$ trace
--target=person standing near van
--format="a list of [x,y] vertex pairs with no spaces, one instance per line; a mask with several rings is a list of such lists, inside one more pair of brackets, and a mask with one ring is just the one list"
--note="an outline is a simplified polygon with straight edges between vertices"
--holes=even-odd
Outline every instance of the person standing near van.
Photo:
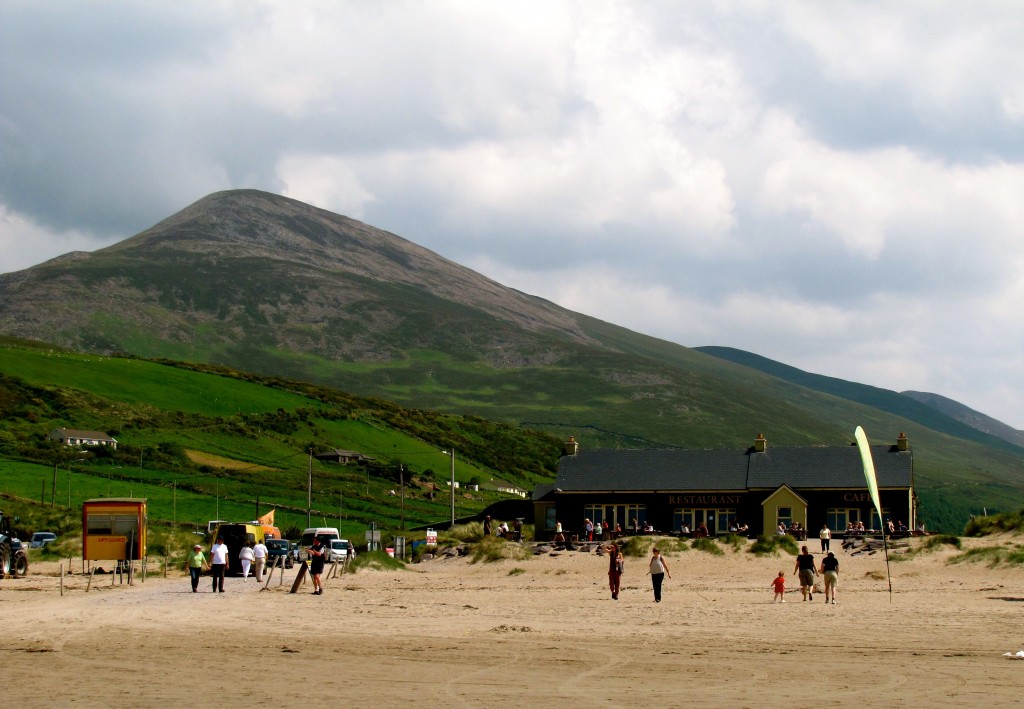
[[262,582],[265,568],[268,556],[268,550],[263,541],[258,541],[253,547],[254,560],[253,561],[253,572],[258,582]]
[[326,552],[319,537],[313,539],[313,543],[309,550],[310,566],[310,573],[314,587],[313,595],[322,595],[322,591],[321,576],[324,569]]
[[247,581],[250,571],[251,565],[254,559],[253,542],[249,542],[242,546],[239,552],[239,558],[241,566],[243,579]]
[[211,548],[210,564],[212,574],[213,592],[224,592],[224,578],[228,560],[229,550],[222,537],[218,536],[215,543]]

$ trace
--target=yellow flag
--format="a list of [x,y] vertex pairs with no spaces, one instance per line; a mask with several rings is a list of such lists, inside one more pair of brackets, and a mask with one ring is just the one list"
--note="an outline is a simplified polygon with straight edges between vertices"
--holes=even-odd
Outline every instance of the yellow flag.
[[878,513],[880,523],[884,525],[885,521],[882,514],[877,481],[876,474],[868,441],[865,433],[861,426],[857,426],[855,433],[855,437],[861,457],[865,476],[869,493],[872,500]]

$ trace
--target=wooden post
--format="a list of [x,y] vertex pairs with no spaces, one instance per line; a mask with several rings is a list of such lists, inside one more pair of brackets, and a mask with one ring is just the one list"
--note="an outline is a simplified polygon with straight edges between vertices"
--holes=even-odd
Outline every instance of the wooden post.
[[306,563],[300,563],[300,567],[295,579],[293,582],[290,592],[291,594],[297,593],[301,584],[304,583],[308,568]]
[[89,577],[87,583],[86,594],[90,590],[91,584],[93,579],[94,571],[90,568]]
[[64,565],[61,561],[60,568],[60,595],[63,596],[64,594]]

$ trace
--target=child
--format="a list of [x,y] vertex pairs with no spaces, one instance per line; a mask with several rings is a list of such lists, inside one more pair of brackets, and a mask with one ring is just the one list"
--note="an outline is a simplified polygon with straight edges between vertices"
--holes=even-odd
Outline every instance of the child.
[[779,571],[778,575],[772,582],[771,586],[774,590],[774,595],[773,602],[780,602],[785,603],[784,592],[785,594],[785,576],[783,571]]

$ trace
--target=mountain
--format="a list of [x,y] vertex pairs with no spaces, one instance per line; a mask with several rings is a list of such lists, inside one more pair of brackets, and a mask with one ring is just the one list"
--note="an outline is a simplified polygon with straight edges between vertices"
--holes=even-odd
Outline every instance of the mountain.
[[919,490],[936,516],[966,519],[968,511],[1006,508],[1024,503],[1022,449],[981,433],[908,397],[904,408],[891,406],[865,388],[846,382],[864,395],[844,396],[803,381],[640,334],[503,286],[389,232],[276,195],[245,190],[214,193],[141,233],[97,252],[69,254],[23,271],[0,275],[0,333],[97,353],[127,352],[138,356],[202,362],[326,385],[361,395],[376,396],[410,407],[491,418],[576,438],[587,447],[747,447],[759,432],[780,446],[848,443],[856,426],[863,424],[876,440],[893,440],[905,430],[915,447]]
[[921,392],[909,390],[901,392],[902,396],[908,397],[934,409],[951,418],[984,433],[1000,438],[1016,446],[1024,448],[1024,431],[1019,430],[953,400],[935,393]]
[[952,400],[937,395],[909,392],[898,393],[893,391],[808,372],[749,352],[725,347],[705,346],[694,349],[760,371],[804,387],[883,410],[953,436],[1011,450],[1019,448],[1024,453],[1024,434]]

